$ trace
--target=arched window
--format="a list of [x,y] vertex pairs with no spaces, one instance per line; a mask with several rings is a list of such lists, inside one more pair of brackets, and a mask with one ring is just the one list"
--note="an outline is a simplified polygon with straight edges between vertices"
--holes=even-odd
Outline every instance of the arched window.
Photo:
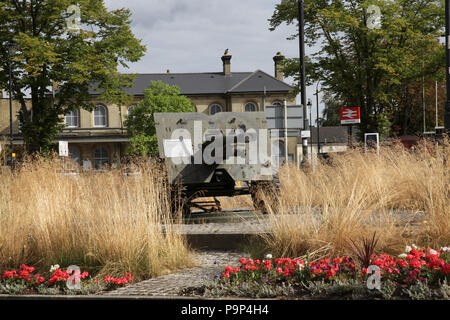
[[102,105],[97,105],[94,111],[94,127],[106,127],[107,125],[107,112],[106,108]]
[[222,106],[219,104],[212,104],[209,109],[210,116],[211,115],[213,115],[217,113],[222,112]]
[[73,146],[69,146],[69,158],[70,160],[75,162],[79,165],[81,164],[80,160],[81,160],[80,148]]
[[109,153],[107,148],[103,146],[95,148],[94,153],[94,167],[95,169],[99,169],[104,166],[109,164]]
[[66,123],[66,127],[71,128],[78,127],[79,125],[79,111],[77,110],[73,110],[65,115]]
[[257,111],[257,107],[255,103],[249,102],[245,105],[244,110],[246,112],[255,112]]

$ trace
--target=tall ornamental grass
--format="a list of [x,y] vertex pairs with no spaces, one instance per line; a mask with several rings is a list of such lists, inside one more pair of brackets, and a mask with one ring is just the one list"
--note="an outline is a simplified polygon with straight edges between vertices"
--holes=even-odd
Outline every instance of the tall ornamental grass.
[[[192,265],[190,253],[184,237],[175,231],[171,219],[168,186],[164,178],[164,171],[160,166],[153,164],[138,164],[141,175],[126,177],[118,170],[112,170],[101,173],[81,174],[74,176],[67,176],[62,173],[61,166],[56,161],[40,159],[26,163],[21,169],[12,174],[6,170],[1,173],[0,186],[0,268],[15,267],[23,263],[35,266],[46,271],[51,265],[58,264],[62,267],[70,265],[79,265],[82,269],[101,274],[119,275],[130,271],[137,279],[151,277],[170,272],[176,269]],[[162,224],[166,229],[162,233]]]
[[264,239],[273,252],[281,256],[289,256],[338,254],[347,252],[350,240],[358,242],[372,237],[374,231],[378,239],[378,250],[389,252],[401,252],[405,246],[412,243],[434,247],[450,245],[450,147],[448,141],[442,146],[436,147],[431,141],[412,152],[399,145],[381,148],[379,155],[359,149],[352,150],[340,155],[335,155],[328,161],[323,161],[306,172],[293,166],[282,168],[280,172],[282,187],[279,212],[270,214],[270,221],[273,226],[273,233]]

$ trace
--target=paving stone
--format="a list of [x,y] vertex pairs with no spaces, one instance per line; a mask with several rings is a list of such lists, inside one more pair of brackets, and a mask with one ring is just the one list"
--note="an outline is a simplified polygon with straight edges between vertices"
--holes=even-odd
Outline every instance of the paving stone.
[[195,252],[195,258],[200,264],[196,267],[184,270],[177,273],[157,277],[111,291],[103,294],[107,296],[157,296],[171,296],[178,295],[179,291],[185,288],[201,286],[204,282],[212,279],[216,276],[221,274],[227,265],[237,265],[241,257],[245,255],[244,253],[234,252],[210,251]]

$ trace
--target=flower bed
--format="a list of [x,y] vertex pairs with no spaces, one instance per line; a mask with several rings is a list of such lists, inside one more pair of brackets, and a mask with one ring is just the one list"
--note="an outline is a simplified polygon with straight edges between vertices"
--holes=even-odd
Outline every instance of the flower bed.
[[[406,247],[408,251],[396,258],[387,254],[371,255],[370,266],[361,266],[350,257],[338,257],[309,262],[301,259],[281,258],[272,259],[270,255],[264,260],[240,258],[240,266],[235,267],[227,266],[221,275],[217,277],[215,281],[206,286],[205,292],[211,295],[218,294],[227,295],[239,292],[238,287],[250,283],[257,285],[258,291],[254,294],[247,292],[251,296],[259,296],[263,285],[272,288],[274,292],[286,292],[290,295],[301,294],[320,295],[335,294],[340,291],[354,294],[356,289],[359,293],[358,297],[370,296],[386,298],[400,297],[419,298],[442,298],[447,299],[450,292],[448,284],[450,280],[450,248],[443,248],[439,251],[431,249],[422,249]],[[379,276],[379,286],[369,287],[375,274],[374,269]],[[280,285],[290,290],[279,290]]]
[[49,272],[44,274],[36,273],[34,267],[22,264],[17,270],[8,270],[3,273],[0,283],[0,294],[44,294],[91,294],[106,290],[112,290],[130,283],[134,280],[131,273],[126,273],[123,277],[115,278],[108,275],[99,280],[91,277],[87,271],[82,272],[78,269],[61,269],[59,265],[52,266]]

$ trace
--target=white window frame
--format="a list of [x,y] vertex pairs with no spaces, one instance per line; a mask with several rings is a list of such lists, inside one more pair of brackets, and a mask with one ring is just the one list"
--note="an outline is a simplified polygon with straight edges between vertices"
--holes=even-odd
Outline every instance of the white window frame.
[[[108,112],[106,107],[102,105],[97,105],[93,112],[93,123],[94,127],[107,127],[108,125],[108,118],[107,114]],[[96,124],[96,119],[99,118],[101,119],[100,116],[101,115],[97,116],[96,117],[96,113],[98,109],[103,109],[104,111],[104,124]]]
[[[80,123],[79,114],[79,110],[75,110],[71,111],[65,115],[66,128],[78,128]],[[73,122],[74,118],[76,120],[76,124],[74,126]],[[68,119],[70,119],[71,123],[69,125],[68,123]]]
[[[258,111],[258,107],[256,103],[249,101],[251,102],[247,102],[244,107],[244,112],[256,112]],[[254,107],[254,110],[247,110],[247,107],[250,106]]]
[[[96,146],[93,152],[93,161],[94,169],[97,170],[102,169],[100,168],[106,165],[109,165],[109,151],[107,147],[105,146]],[[104,154],[101,155],[101,157],[96,158],[96,151],[100,149],[104,149],[106,152],[106,158]],[[97,165],[97,164],[100,160],[102,164],[101,165]]]

